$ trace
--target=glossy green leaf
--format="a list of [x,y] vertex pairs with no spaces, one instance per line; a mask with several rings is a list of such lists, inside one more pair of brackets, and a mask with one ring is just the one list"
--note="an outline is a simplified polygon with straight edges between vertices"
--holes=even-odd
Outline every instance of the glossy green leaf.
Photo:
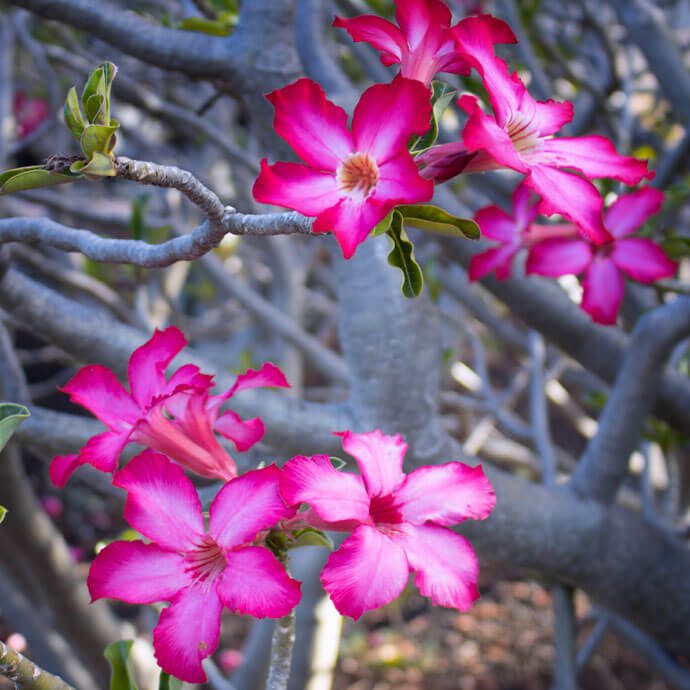
[[24,406],[13,403],[0,403],[0,450],[3,449],[19,425],[30,416],[29,410]]
[[395,210],[403,216],[405,223],[423,230],[447,236],[463,236],[469,239],[477,239],[481,236],[479,227],[473,220],[456,217],[438,206],[428,204],[398,206]]
[[113,161],[109,156],[96,152],[92,156],[88,162],[83,161],[79,161],[71,166],[70,170],[73,172],[78,172],[87,176],[100,177],[111,177],[115,176],[115,171]]
[[432,114],[430,128],[423,136],[417,138],[411,148],[414,153],[418,154],[428,149],[436,142],[439,132],[439,123],[443,113],[457,95],[457,91],[453,89],[443,82],[435,81],[432,84],[433,95],[432,96]]
[[18,168],[6,171],[0,174],[0,195],[66,183],[79,179],[79,175],[67,173],[60,173],[47,170],[42,166],[27,166],[29,167]]
[[105,122],[104,112],[105,106],[105,98],[99,94],[95,94],[89,98],[84,106],[84,112],[89,123],[97,124],[101,124]]
[[290,544],[289,548],[296,548],[304,546],[316,546],[325,547],[330,550],[334,550],[334,544],[328,535],[320,530],[311,527],[308,527],[298,530],[293,533],[294,541]]
[[0,523],[1,525],[6,516],[8,511],[7,510],[4,506],[0,505]]
[[160,675],[159,686],[159,690],[181,690],[183,686],[183,682],[180,680],[162,671]]
[[81,103],[88,120],[91,121],[89,117],[89,110],[87,106],[90,99],[96,96],[104,97],[105,93],[105,85],[106,85],[103,67],[102,65],[92,71],[82,91]]
[[76,88],[72,87],[68,92],[63,111],[66,125],[72,134],[79,140],[86,125],[79,103]]
[[105,650],[105,656],[111,667],[111,673],[110,690],[138,690],[135,680],[130,655],[133,644],[133,640],[122,640],[109,644]]
[[414,256],[414,246],[408,238],[403,226],[403,218],[396,208],[393,214],[392,222],[387,234],[392,244],[391,250],[388,256],[388,263],[401,271],[403,278],[401,289],[404,296],[408,298],[416,298],[421,292],[424,284],[423,273]]
[[393,215],[393,210],[388,215],[375,226],[371,232],[371,236],[374,237],[385,234],[390,227],[392,221]]
[[88,125],[83,132],[80,141],[85,157],[91,159],[95,153],[99,153],[107,155],[111,152],[115,144],[115,134],[117,127],[98,125]]

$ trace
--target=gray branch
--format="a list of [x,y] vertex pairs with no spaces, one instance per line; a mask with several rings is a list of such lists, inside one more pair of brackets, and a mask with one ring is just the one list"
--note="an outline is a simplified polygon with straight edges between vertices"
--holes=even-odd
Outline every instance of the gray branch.
[[18,690],[76,690],[66,683],[60,678],[45,671],[24,656],[10,649],[4,643],[0,642],[0,675],[4,675],[12,682]]

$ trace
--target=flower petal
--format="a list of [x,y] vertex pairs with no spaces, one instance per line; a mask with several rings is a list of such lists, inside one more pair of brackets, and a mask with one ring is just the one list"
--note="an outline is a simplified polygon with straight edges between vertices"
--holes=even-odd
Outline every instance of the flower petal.
[[250,448],[263,438],[265,430],[263,422],[260,418],[255,418],[248,420],[243,420],[238,414],[231,410],[226,410],[215,422],[213,426],[214,431],[219,433],[233,442],[239,452],[244,452]]
[[418,47],[427,34],[431,31],[438,31],[444,27],[449,27],[452,16],[447,6],[439,0],[406,0],[396,3],[395,17],[408,44],[413,50]]
[[582,279],[583,293],[581,308],[589,314],[595,322],[606,325],[615,325],[618,310],[622,301],[625,287],[623,276],[613,261],[608,258],[595,257]]
[[375,198],[378,203],[389,202],[393,205],[415,203],[428,201],[433,197],[434,185],[432,181],[422,178],[414,161],[408,151],[402,151],[379,167],[379,179],[375,191]]
[[206,588],[202,583],[183,590],[161,614],[159,622],[153,632],[153,641],[156,658],[160,667],[172,676],[189,683],[205,683],[206,677],[201,665],[202,660],[211,655],[218,646],[222,606],[215,587]]
[[495,270],[498,280],[504,280],[510,277],[512,270],[512,261],[515,256],[522,247],[513,245],[504,245],[502,246],[490,248],[483,252],[476,254],[471,257],[468,274],[471,282],[479,280]]
[[481,465],[473,468],[458,462],[452,462],[444,465],[420,467],[408,475],[402,485],[395,493],[404,521],[414,524],[422,524],[428,521],[441,525],[455,525],[467,519],[485,519],[492,511],[496,502],[494,489],[482,469]]
[[534,112],[531,118],[531,125],[538,132],[541,137],[545,137],[553,134],[557,132],[566,124],[572,120],[574,112],[574,108],[572,103],[567,101],[562,102],[551,100],[545,101],[536,101],[534,105]]
[[349,473],[337,471],[332,465],[328,456],[316,455],[309,457],[299,456],[291,459],[283,467],[280,480],[280,491],[288,505],[297,505],[301,503],[308,503],[319,517],[328,522],[337,522],[347,520],[356,520],[362,523],[368,519],[370,501],[361,477]]
[[78,455],[71,454],[63,456],[57,456],[52,459],[49,469],[49,474],[52,482],[58,488],[63,488],[74,472],[83,464],[80,460]]
[[79,464],[89,464],[100,471],[111,473],[116,471],[118,466],[118,461],[123,449],[128,443],[130,439],[130,431],[123,432],[106,432],[97,435],[89,439],[79,454]]
[[524,179],[514,190],[512,195],[513,213],[515,224],[522,230],[526,230],[530,224],[534,222],[539,213],[538,204],[539,200]]
[[364,15],[353,18],[347,19],[336,17],[333,23],[333,27],[343,28],[348,32],[353,41],[357,42],[364,41],[369,43],[377,50],[382,52],[381,59],[384,65],[388,65],[401,62],[404,53],[407,49],[404,37],[399,29],[392,23],[380,17],[372,15]]
[[181,555],[165,550],[154,544],[146,544],[141,541],[117,541],[108,545],[97,555],[90,568],[87,583],[92,600],[103,598],[113,598],[132,604],[148,604],[164,601],[169,601],[176,596],[179,591],[191,584],[192,579],[186,572],[184,559]]
[[229,481],[216,496],[210,508],[209,533],[218,544],[227,549],[243,544],[254,539],[257,533],[272,526],[280,520],[294,515],[294,510],[287,507],[280,494],[278,487],[280,471],[274,464],[264,468],[248,472]]
[[245,373],[238,375],[233,385],[227,395],[228,398],[243,390],[259,387],[280,387],[289,388],[290,386],[284,374],[279,367],[270,362],[265,362],[259,370],[248,369]]
[[224,606],[234,612],[261,618],[277,618],[287,615],[298,603],[301,597],[300,583],[289,577],[284,568],[274,555],[267,548],[252,546],[231,551],[226,554],[227,566],[218,585],[218,594]]
[[552,277],[558,277],[569,274],[576,275],[582,272],[590,264],[593,255],[590,243],[580,239],[552,238],[535,244],[530,248],[526,266],[526,273]]
[[497,206],[488,206],[478,210],[474,219],[479,226],[483,236],[502,243],[512,243],[519,231],[516,220],[502,209]]
[[605,223],[607,228],[613,236],[619,238],[631,234],[646,222],[649,217],[659,212],[663,204],[665,195],[662,191],[652,187],[645,187],[631,193],[622,195],[617,199],[605,213]]
[[342,434],[342,443],[344,451],[355,458],[360,469],[369,496],[389,495],[393,493],[403,481],[405,477],[402,471],[403,460],[408,447],[400,435],[391,436],[385,435],[378,429],[368,433],[355,433],[347,431]]
[[194,547],[205,534],[201,503],[195,488],[182,469],[160,454],[150,450],[146,450],[131,460],[114,478],[113,484],[128,491],[123,515],[128,523],[143,535],[165,548],[175,551],[184,551]]
[[393,601],[403,590],[407,581],[409,572],[407,560],[402,547],[380,532],[375,527],[363,525],[357,528],[350,537],[346,539],[338,550],[331,554],[321,574],[321,582],[339,612],[356,620],[366,611],[380,607]]
[[475,553],[468,540],[446,528],[433,525],[414,526],[409,525],[407,529],[408,535],[404,542],[404,548],[410,567],[415,573],[415,583],[423,595],[430,597],[434,605],[449,607],[464,611],[468,611],[479,596],[477,586],[479,567]]
[[341,161],[354,151],[351,135],[347,128],[348,113],[327,99],[323,88],[317,83],[309,79],[303,78],[287,86],[269,93],[266,97],[273,105],[275,109],[274,128],[277,134],[286,140],[302,160],[314,167],[326,171],[335,171]]
[[615,243],[610,257],[617,267],[636,280],[645,283],[651,283],[659,279],[673,277],[678,267],[676,263],[667,257],[663,249],[651,240],[643,238],[624,238]]
[[[464,171],[480,154],[468,151],[463,142],[459,141],[433,146],[429,149],[415,158],[417,165],[421,166],[420,175],[439,184],[453,178]],[[501,167],[498,163],[493,167]],[[493,159],[489,162],[494,164]]]

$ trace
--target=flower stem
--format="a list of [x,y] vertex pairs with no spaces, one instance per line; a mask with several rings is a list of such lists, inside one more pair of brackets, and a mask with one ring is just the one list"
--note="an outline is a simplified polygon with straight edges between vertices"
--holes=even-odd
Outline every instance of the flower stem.
[[21,654],[7,647],[4,643],[0,642],[0,676],[4,676],[14,683],[15,687],[22,690],[76,690],[66,683],[62,679],[43,670]]
[[277,620],[275,626],[272,638],[271,647],[270,663],[267,681],[266,690],[287,690],[291,664],[292,654],[295,638],[295,615],[293,610],[287,615]]

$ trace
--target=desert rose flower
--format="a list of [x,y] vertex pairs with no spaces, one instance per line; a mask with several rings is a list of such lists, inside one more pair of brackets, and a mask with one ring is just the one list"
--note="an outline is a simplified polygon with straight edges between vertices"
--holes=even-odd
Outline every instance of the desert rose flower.
[[496,505],[494,491],[480,467],[472,468],[457,462],[436,466],[420,467],[408,475],[403,474],[402,465],[407,446],[400,436],[386,436],[378,430],[364,434],[345,432],[342,436],[344,450],[356,459],[362,476],[336,471],[327,456],[295,457],[285,464],[280,483],[280,492],[290,505],[308,503],[316,516],[316,527],[353,532],[329,558],[320,579],[340,613],[357,619],[365,612],[391,602],[403,591],[410,571],[415,572],[415,582],[423,595],[429,596],[434,604],[468,611],[477,597],[478,562],[469,541],[447,528],[466,519],[485,519]]
[[647,187],[619,197],[605,213],[605,224],[612,237],[611,241],[603,245],[598,245],[579,238],[550,239],[532,246],[527,261],[526,272],[551,277],[584,273],[582,280],[583,292],[581,306],[597,323],[614,325],[624,292],[624,274],[645,284],[675,275],[677,266],[653,240],[629,236],[651,216],[659,211],[665,195],[657,189]]
[[228,482],[218,494],[210,507],[208,529],[205,525],[201,502],[193,485],[182,469],[157,452],[144,451],[115,476],[114,484],[126,490],[125,520],[150,541],[117,541],[106,546],[92,563],[87,584],[93,600],[106,597],[134,604],[148,604],[164,601],[171,602],[163,611],[153,634],[155,654],[161,668],[176,678],[192,683],[207,681],[200,662],[218,647],[222,608],[260,618],[278,618],[290,612],[300,600],[300,584],[289,577],[276,557],[266,547],[251,545],[258,533],[293,515],[294,511],[286,507],[278,492],[279,469],[275,466],[249,472]]
[[[365,41],[381,52],[381,62],[385,65],[400,64],[400,72],[403,77],[416,80],[428,85],[436,74],[440,72],[469,75],[472,66],[458,53],[450,26],[452,17],[450,10],[441,0],[396,0],[396,18],[399,26],[375,15],[365,15],[349,19],[336,18],[333,25],[345,29],[354,41]],[[493,43],[513,43],[517,40],[506,23],[488,14],[480,17]]]
[[413,134],[421,135],[429,128],[431,113],[430,97],[426,88],[418,82],[398,77],[390,84],[374,85],[365,91],[354,111],[351,132],[347,126],[347,113],[327,99],[322,88],[310,79],[301,79],[266,96],[275,107],[275,131],[287,141],[306,164],[279,162],[270,166],[264,158],[253,192],[257,201],[288,207],[315,218],[313,232],[333,232],[347,260],[369,233],[396,205],[428,201],[433,196],[433,183],[420,177],[406,145]]
[[185,336],[174,326],[162,331],[156,331],[150,340],[133,352],[127,371],[131,390],[127,392],[108,368],[98,365],[83,367],[61,390],[69,394],[72,401],[86,408],[108,427],[107,431],[92,437],[77,455],[59,456],[52,461],[50,469],[51,479],[56,486],[62,487],[78,467],[86,463],[104,472],[115,472],[121,452],[128,443],[137,443],[157,450],[202,476],[229,479],[237,474],[234,461],[222,447],[215,436],[216,432],[234,441],[238,451],[246,450],[263,436],[264,428],[260,419],[243,420],[233,411],[220,412],[221,405],[240,390],[260,386],[289,386],[283,374],[275,365],[267,363],[258,371],[250,371],[237,377],[235,384],[223,395],[209,395],[213,377],[202,374],[197,366],[188,364],[177,369],[168,380],[165,375],[166,369],[186,344]]
[[25,138],[40,126],[48,117],[50,112],[48,104],[44,99],[36,98],[28,98],[24,92],[19,91],[14,93],[13,104],[13,112],[17,125],[17,135],[20,140]]

